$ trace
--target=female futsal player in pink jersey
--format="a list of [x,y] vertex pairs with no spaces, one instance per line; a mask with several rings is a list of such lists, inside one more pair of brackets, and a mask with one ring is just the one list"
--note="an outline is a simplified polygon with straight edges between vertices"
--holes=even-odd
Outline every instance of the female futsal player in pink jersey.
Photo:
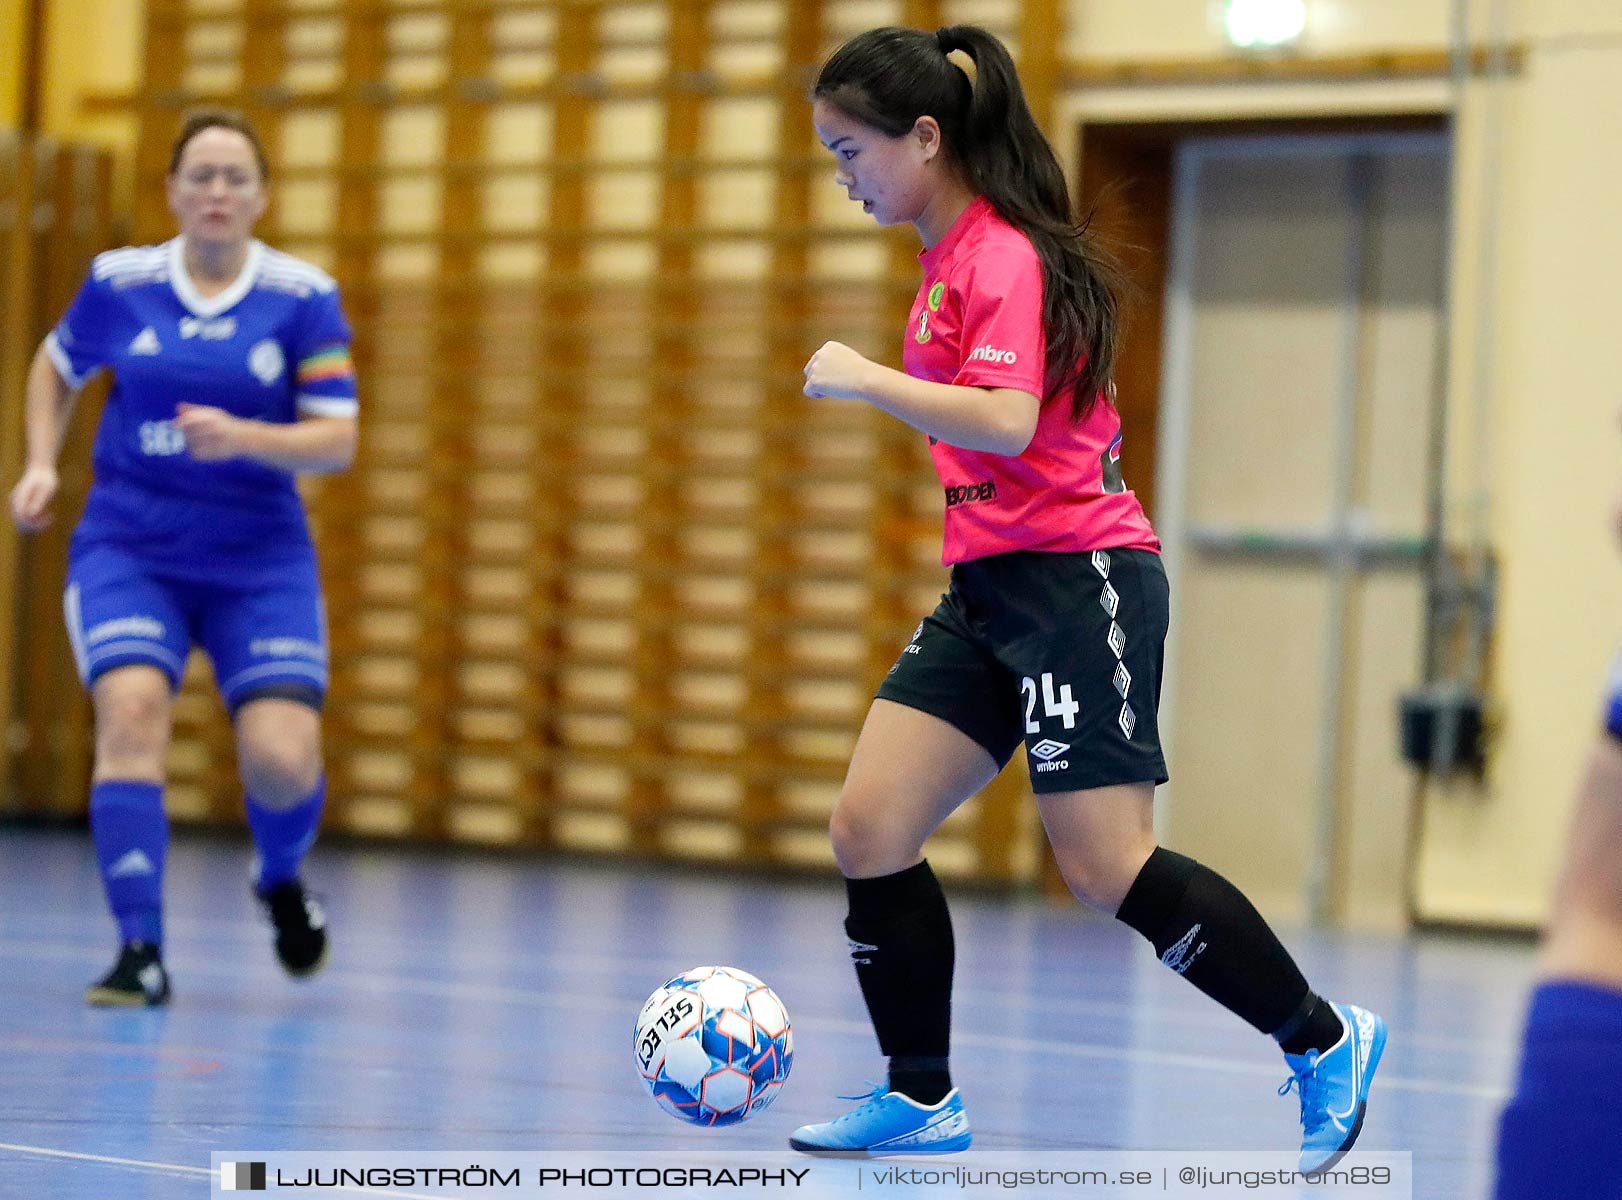
[[1282,1046],[1301,1105],[1303,1171],[1321,1171],[1353,1145],[1387,1034],[1375,1013],[1319,998],[1260,914],[1232,884],[1205,866],[1155,844],[1153,790],[1167,778],[1156,723],[1169,594],[1154,532],[1119,471],[1120,421],[1109,394],[1117,331],[1116,288],[1108,265],[1073,218],[1063,171],[1028,109],[1008,51],[987,31],[963,24],[934,32],[884,27],[854,37],[825,63],[813,88],[815,130],[836,161],[835,181],[881,225],[913,224],[922,239],[922,281],[905,330],[902,372],[874,363],[842,343],[825,343],[805,365],[806,395],[866,401],[927,434],[945,493],[944,561],[951,567],[950,589],[891,669],[867,715],[830,828],[849,897],[848,934],[859,982],[889,1067],[888,1081],[841,1118],[796,1130],[790,1144],[804,1151],[908,1154],[962,1150],[970,1144],[969,1122],[947,1066],[954,943],[947,903],[921,849],[946,816],[993,779],[1023,741],[1039,809],[1065,880],[1078,899],[1139,931],[1172,970]]

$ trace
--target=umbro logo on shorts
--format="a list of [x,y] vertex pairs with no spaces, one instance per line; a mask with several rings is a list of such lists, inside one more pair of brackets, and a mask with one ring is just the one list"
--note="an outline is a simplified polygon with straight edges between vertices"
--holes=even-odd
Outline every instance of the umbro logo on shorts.
[[1054,760],[1071,748],[1070,744],[1061,743],[1051,739],[1045,739],[1030,748],[1031,755],[1045,762]]

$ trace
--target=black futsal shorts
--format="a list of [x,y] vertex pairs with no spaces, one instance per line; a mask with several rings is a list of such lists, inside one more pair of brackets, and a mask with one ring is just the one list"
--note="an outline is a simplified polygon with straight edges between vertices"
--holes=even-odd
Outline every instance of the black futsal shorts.
[[1157,714],[1169,613],[1169,586],[1158,554],[1132,549],[1066,553],[1015,551],[955,565],[942,603],[921,623],[876,695],[944,719],[984,747],[1001,768],[1024,740],[1034,792],[1048,793],[1148,781],[1163,783],[1168,777],[1158,735]]

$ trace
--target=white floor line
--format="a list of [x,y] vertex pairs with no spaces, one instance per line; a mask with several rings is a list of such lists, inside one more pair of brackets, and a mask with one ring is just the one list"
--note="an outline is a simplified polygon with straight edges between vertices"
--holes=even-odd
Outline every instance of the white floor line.
[[[1062,1040],[1040,1040],[977,1034],[965,1031],[954,1034],[957,1045],[1044,1056],[1125,1062],[1180,1069],[1194,1069],[1261,1077],[1283,1077],[1283,1064],[1267,1065],[1255,1060]],[[553,1010],[573,1008],[593,1012],[601,1010],[600,1002],[575,990],[555,992],[477,984],[424,980],[413,977],[329,969],[320,977],[326,985],[367,993],[408,994],[441,999],[458,999]],[[1502,1101],[1509,1093],[1501,1087],[1434,1079],[1379,1075],[1376,1087],[1428,1094],[1461,1096],[1486,1101]],[[797,1027],[863,1038],[871,1033],[867,1024],[830,1018],[795,1016]],[[186,971],[198,975],[239,979],[241,969],[229,964],[189,964]],[[43,957],[69,957],[58,946]]]
[[[0,1143],[0,1154],[4,1152],[110,1165],[136,1167],[168,1174],[194,1178],[212,1178],[215,1173],[213,1168],[138,1160],[18,1144]],[[394,1198],[398,1200],[446,1200],[444,1193],[426,1194],[352,1187],[322,1189],[356,1194]]]
[[214,1173],[211,1167],[200,1167],[147,1161],[59,1150],[43,1147],[4,1143],[0,1143],[0,1152],[27,1154],[38,1156],[143,1168],[161,1171],[170,1174],[207,1178],[212,1177]]
[[[1049,1000],[1021,992],[1005,992],[968,986],[954,988],[954,1006],[980,1005],[1017,1011],[1065,1016],[1115,1018],[1144,1015],[1160,1017],[1185,1029],[1196,1027],[1218,1033],[1232,1031],[1232,1018],[1209,1002],[1180,1003],[1168,997],[1157,997],[1152,1009],[1128,1002],[1066,998]],[[1476,1039],[1404,1030],[1401,1040],[1405,1048],[1466,1055],[1503,1064],[1519,1058],[1517,1036],[1523,1006],[1518,1002]],[[574,970],[598,970],[606,972],[647,966],[651,978],[670,966],[667,959],[632,955],[618,956],[584,955],[567,946],[552,952],[517,955],[496,948],[485,954],[457,953],[456,964],[462,967],[566,964]],[[20,957],[99,963],[105,956],[105,939],[87,943],[76,938],[0,936],[0,952],[8,951]],[[264,926],[250,923],[192,921],[193,928],[210,927],[216,935],[229,935],[250,953],[260,953],[266,937]],[[194,964],[183,953],[173,959],[186,974],[238,974],[209,964]],[[397,943],[402,952],[422,953],[423,941]],[[374,950],[387,943],[373,942]],[[364,976],[350,972],[357,981]]]

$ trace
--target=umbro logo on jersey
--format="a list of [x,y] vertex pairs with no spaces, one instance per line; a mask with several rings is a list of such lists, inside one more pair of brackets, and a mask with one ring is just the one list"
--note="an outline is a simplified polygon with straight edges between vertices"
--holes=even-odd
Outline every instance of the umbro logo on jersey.
[[155,869],[151,859],[138,847],[127,852],[110,867],[107,873],[107,878],[111,879],[142,875],[152,875]]
[[128,351],[131,355],[152,356],[158,355],[162,351],[162,347],[154,330],[149,326],[142,330],[129,344]]
[[1118,715],[1118,726],[1129,741],[1132,737],[1136,722],[1136,717],[1129,704],[1123,704]]
[[969,356],[969,361],[982,361],[1012,365],[1019,361],[1016,351],[1000,349],[987,344],[977,347]]

